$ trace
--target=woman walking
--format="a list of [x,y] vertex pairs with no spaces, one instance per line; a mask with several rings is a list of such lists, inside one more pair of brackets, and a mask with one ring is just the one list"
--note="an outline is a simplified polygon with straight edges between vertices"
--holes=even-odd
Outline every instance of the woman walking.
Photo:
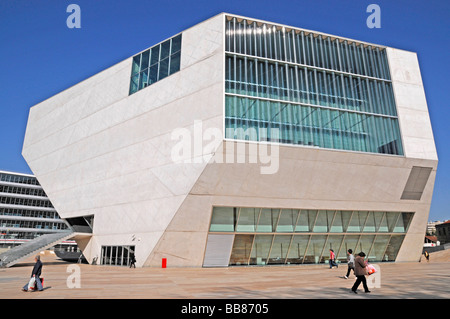
[[337,269],[338,267],[338,265],[335,260],[336,258],[334,251],[331,248],[330,250],[330,257],[329,262],[330,268],[331,270],[334,265]]

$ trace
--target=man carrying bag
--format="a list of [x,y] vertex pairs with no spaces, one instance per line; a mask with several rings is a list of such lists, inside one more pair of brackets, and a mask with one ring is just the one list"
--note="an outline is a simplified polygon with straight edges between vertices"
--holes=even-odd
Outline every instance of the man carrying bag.
[[42,268],[42,262],[40,261],[40,257],[38,254],[35,258],[35,264],[33,268],[30,280],[22,289],[24,291],[33,291],[36,283],[37,289],[38,291],[42,291],[43,287],[40,278],[39,278],[41,274]]

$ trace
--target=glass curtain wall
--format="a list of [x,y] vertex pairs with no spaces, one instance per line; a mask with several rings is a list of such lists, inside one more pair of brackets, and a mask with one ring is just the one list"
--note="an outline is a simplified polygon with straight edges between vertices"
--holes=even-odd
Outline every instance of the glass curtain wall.
[[346,262],[347,250],[351,249],[356,253],[364,250],[370,261],[394,261],[413,216],[413,213],[405,212],[354,211],[290,209],[283,209],[224,207],[214,207],[209,232],[214,233],[235,233],[235,239],[230,260],[230,265],[299,264],[322,263],[328,261],[329,249],[333,249],[341,262]]
[[367,152],[403,155],[398,120],[385,49],[378,47],[298,30],[228,17],[226,23],[226,114],[225,118],[226,138],[274,142]]
[[176,72],[180,70],[181,44],[182,35],[180,34],[159,44],[133,57],[131,74],[130,91],[130,95]]

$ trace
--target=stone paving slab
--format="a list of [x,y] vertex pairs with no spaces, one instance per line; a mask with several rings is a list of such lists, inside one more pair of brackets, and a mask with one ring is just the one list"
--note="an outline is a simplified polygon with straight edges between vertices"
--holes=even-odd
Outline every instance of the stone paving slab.
[[[356,279],[352,274],[349,279],[342,278],[346,272],[346,265],[331,269],[326,265],[302,266],[240,267],[220,268],[132,268],[68,263],[51,256],[43,256],[44,292],[22,292],[21,287],[28,281],[34,261],[29,260],[10,268],[0,270],[0,298],[5,299],[134,299],[299,299],[444,299],[450,299],[450,262],[384,263],[379,263],[381,279],[380,288],[372,288],[371,294],[365,294],[360,286],[358,295],[351,293],[350,289]],[[79,271],[80,288],[69,288],[76,282],[72,279],[75,273],[70,271],[71,266]]]

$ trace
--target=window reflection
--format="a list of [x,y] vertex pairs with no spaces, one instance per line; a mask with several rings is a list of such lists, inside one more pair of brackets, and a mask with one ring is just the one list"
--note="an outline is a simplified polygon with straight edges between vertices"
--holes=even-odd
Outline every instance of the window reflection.
[[[394,261],[414,214],[407,212],[342,211],[334,210],[310,210],[237,207],[214,207],[211,219],[210,232],[216,232],[236,233],[229,265],[303,264],[328,262],[329,254],[329,249],[333,249],[339,262],[346,263],[347,252],[350,248],[355,252],[364,251],[368,257],[370,261]],[[113,259],[112,254],[108,253],[108,258]]]
[[[336,149],[399,155],[403,154],[396,108],[386,55],[386,51],[382,48],[346,40],[332,39],[328,36],[261,23],[250,22],[245,19],[240,20],[227,16],[226,27],[226,55],[225,59],[226,95],[240,95],[232,97],[243,101],[233,101],[227,98],[225,103],[246,104],[250,102],[243,95],[257,99],[271,99],[275,101],[260,100],[255,106],[254,116],[235,108],[229,113],[227,108],[225,121],[228,133],[244,127],[259,130],[256,141],[272,141],[266,131],[267,127],[281,127],[281,143],[305,145]],[[234,133],[227,138],[245,139]],[[280,112],[270,112],[278,107]],[[280,100],[289,102],[280,105]]]

